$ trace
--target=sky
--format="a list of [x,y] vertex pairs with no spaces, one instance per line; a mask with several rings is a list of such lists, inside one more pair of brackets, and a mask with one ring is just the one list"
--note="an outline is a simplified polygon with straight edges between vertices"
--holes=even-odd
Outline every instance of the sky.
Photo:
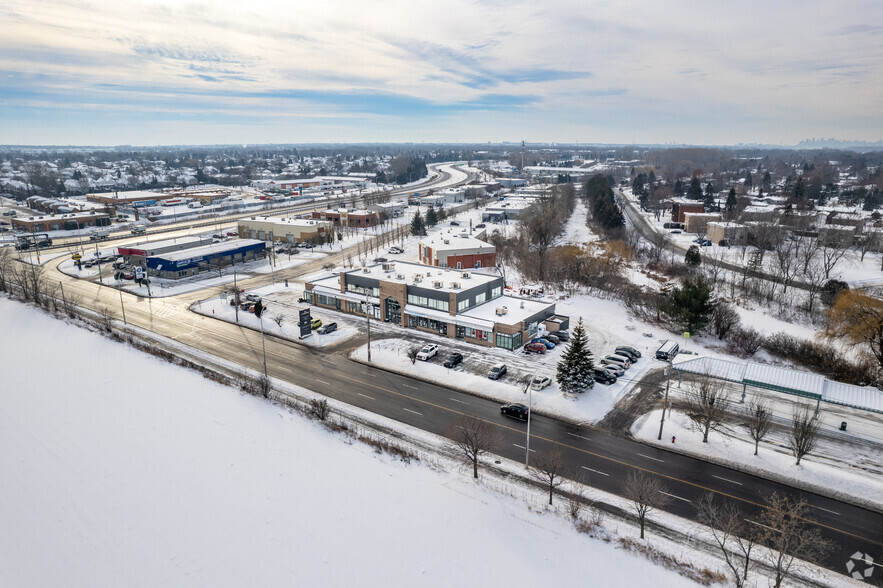
[[812,136],[872,141],[883,139],[883,4],[876,0],[744,2],[551,0],[528,3],[516,0],[375,1],[196,1],[1,0],[0,9],[0,144],[119,145],[341,142],[432,142],[543,141],[596,143],[791,144]]

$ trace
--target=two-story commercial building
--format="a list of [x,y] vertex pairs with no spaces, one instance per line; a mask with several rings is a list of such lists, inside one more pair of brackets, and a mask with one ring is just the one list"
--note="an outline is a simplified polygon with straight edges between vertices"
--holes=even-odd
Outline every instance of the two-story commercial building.
[[420,240],[418,259],[425,265],[447,268],[462,269],[492,267],[496,266],[496,254],[494,246],[473,237],[448,235],[442,233]]
[[311,242],[316,243],[325,242],[327,235],[334,229],[331,221],[325,220],[278,217],[253,217],[246,219],[238,220],[238,229],[239,237],[269,241],[293,243]]
[[555,314],[554,302],[503,295],[503,281],[501,277],[478,272],[446,270],[415,263],[397,262],[378,264],[350,270],[339,269],[334,275],[305,283],[304,299],[319,308],[327,308],[362,316],[368,313],[376,320],[465,340],[476,344],[514,349],[522,345],[543,325],[549,331],[568,328],[568,318]]

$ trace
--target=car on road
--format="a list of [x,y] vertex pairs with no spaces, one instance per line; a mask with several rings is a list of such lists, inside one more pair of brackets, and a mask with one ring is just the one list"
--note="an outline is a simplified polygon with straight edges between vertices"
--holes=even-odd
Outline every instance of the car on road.
[[616,382],[618,378],[617,376],[604,369],[600,369],[596,368],[594,371],[594,378],[596,382],[610,385]]
[[335,322],[331,322],[324,325],[317,329],[317,333],[322,334],[327,334],[332,332],[337,329],[337,325]]
[[530,385],[531,389],[536,391],[541,390],[549,386],[552,382],[551,378],[544,376],[535,376],[532,380]]
[[529,408],[522,404],[514,403],[501,406],[501,414],[506,416],[527,421],[529,414]]
[[388,251],[388,253],[393,254],[400,254],[404,253],[404,251],[401,247],[393,246],[395,247],[391,247]]
[[452,368],[463,361],[463,355],[458,352],[454,352],[448,356],[444,362],[444,367],[448,368]]
[[641,352],[635,348],[630,346],[621,345],[615,348],[615,353],[622,355],[621,351],[624,351],[627,357],[630,355],[635,359],[632,359],[632,363],[635,363],[638,358],[641,358]]
[[428,344],[423,347],[418,353],[416,357],[419,360],[423,361],[427,361],[431,358],[437,355],[438,351],[438,346],[434,344]]
[[495,364],[491,369],[488,374],[488,378],[493,380],[497,380],[507,373],[507,366],[504,364]]
[[322,326],[323,323],[321,319],[317,318],[312,318],[310,323],[311,329],[317,329]]
[[546,352],[546,347],[544,344],[536,342],[530,342],[524,346],[524,351],[528,353],[538,353],[542,354]]

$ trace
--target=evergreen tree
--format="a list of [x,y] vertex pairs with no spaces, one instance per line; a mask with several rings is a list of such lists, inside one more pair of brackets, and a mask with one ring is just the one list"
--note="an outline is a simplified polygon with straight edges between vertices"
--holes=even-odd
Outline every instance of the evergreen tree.
[[728,194],[726,202],[726,210],[729,212],[733,212],[736,207],[738,202],[736,194],[735,188],[731,188]]
[[747,189],[749,189],[753,187],[753,181],[752,176],[750,171],[749,169],[746,173],[744,184]]
[[412,220],[410,228],[412,235],[417,236],[422,236],[427,235],[424,221],[418,210],[415,214]]
[[687,193],[688,198],[695,200],[701,200],[703,196],[702,189],[700,181],[698,177],[694,176],[691,180]]
[[692,334],[699,333],[708,324],[709,318],[716,305],[712,297],[711,286],[699,275],[693,280],[685,281],[682,286],[674,288],[668,295],[668,300],[664,307],[665,311],[679,328]]
[[712,209],[716,206],[715,199],[715,192],[713,184],[710,182],[706,184],[705,193],[704,204],[707,209]]
[[588,347],[588,342],[581,318],[580,318],[566,350],[558,363],[556,376],[560,389],[566,394],[578,394],[591,390],[594,386],[594,364],[592,354]]
[[437,225],[439,220],[436,212],[434,206],[430,206],[428,210],[426,215],[425,222],[426,226],[433,227]]
[[685,257],[685,264],[692,266],[699,266],[701,263],[701,257],[698,245],[691,245],[687,251]]
[[685,193],[683,182],[679,177],[674,184],[674,192],[675,196],[683,197]]

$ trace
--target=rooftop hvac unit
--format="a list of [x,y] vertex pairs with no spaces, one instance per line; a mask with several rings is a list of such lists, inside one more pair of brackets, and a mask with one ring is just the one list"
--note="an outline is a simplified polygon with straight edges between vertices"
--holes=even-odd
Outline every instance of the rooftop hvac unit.
[[508,310],[509,309],[505,306],[500,306],[495,309],[495,312],[498,317],[499,316],[507,314]]
[[523,309],[524,309],[524,301],[521,301],[520,304],[520,308]]
[[446,239],[444,240],[444,244],[450,244],[450,241]]
[[363,267],[363,273],[370,273],[371,271],[369,267]]
[[452,284],[451,285],[453,289],[460,289],[461,287],[461,286],[459,282],[452,282]]
[[442,288],[443,286],[443,282],[441,281],[435,281],[434,283],[434,287],[438,289]]
[[415,274],[414,277],[414,282],[416,283],[421,281],[423,276],[420,274]]
[[382,269],[387,272],[392,272],[395,268],[395,267],[394,263],[382,263]]
[[470,279],[471,275],[470,272],[463,272],[462,274],[462,278],[465,279]]
[[403,280],[405,279],[405,275],[400,273],[396,275],[396,279]]

